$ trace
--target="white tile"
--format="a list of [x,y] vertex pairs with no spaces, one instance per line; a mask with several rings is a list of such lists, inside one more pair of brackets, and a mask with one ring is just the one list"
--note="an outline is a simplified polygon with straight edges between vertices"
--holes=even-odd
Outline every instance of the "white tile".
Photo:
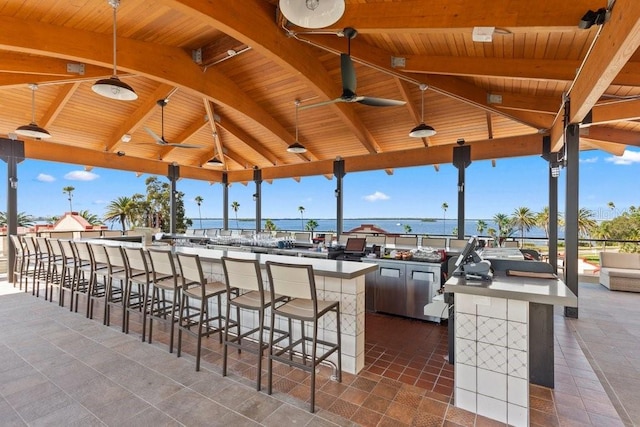
[[524,323],[509,321],[507,323],[507,347],[510,348],[525,351],[527,351],[528,347],[528,325]]
[[455,293],[455,307],[456,317],[458,313],[476,314],[476,306],[473,300],[473,295],[461,294]]
[[528,361],[528,356],[527,352],[513,349],[507,349],[508,364],[507,371],[508,375],[528,380],[528,372],[529,368]]
[[478,342],[477,345],[477,366],[480,368],[486,369],[490,371],[506,374],[507,372],[507,349],[504,347]]
[[343,294],[351,294],[355,295],[357,292],[357,284],[356,280],[352,279],[350,280],[346,279],[345,278],[342,282],[341,289]]
[[[342,370],[349,373],[355,374],[357,373],[356,368],[356,358],[342,354]],[[364,353],[362,356],[362,363],[364,366]]]
[[477,305],[477,314],[479,315],[501,319],[506,319],[507,311],[507,300],[503,298],[490,297],[490,305]]
[[507,316],[508,320],[521,322],[524,323],[528,323],[528,315],[529,303],[526,301],[524,301],[509,299],[507,305]]
[[457,387],[470,391],[475,392],[476,390],[476,367],[467,365],[457,362],[455,365],[455,383]]
[[505,423],[507,422],[507,403],[490,397],[478,394],[477,397],[477,413],[486,417]]
[[476,340],[477,328],[476,322],[477,316],[464,313],[460,313],[456,315],[455,324],[455,329],[456,337],[466,339],[472,340]]
[[507,400],[507,375],[483,369],[478,368],[477,373],[477,390],[479,394],[481,394],[505,401]]
[[341,291],[341,280],[338,278],[329,277],[325,277],[324,280],[324,287],[325,291],[337,292],[340,293]]
[[527,408],[512,404],[508,404],[508,424],[515,427],[526,427],[529,425],[528,412]]
[[477,362],[476,351],[476,342],[471,340],[461,339],[456,339],[455,346],[455,359],[456,363],[461,363],[473,366],[475,366]]
[[477,316],[477,341],[507,347],[507,321],[505,320],[482,316]]
[[456,388],[455,393],[455,406],[462,409],[475,413],[477,408],[476,403],[476,393],[471,392],[460,388]]
[[528,393],[529,389],[528,385],[528,381],[524,379],[511,376],[507,376],[507,401],[511,403],[525,407],[528,406],[529,398]]
[[[343,335],[341,341],[342,349],[343,353],[348,354],[356,354],[356,348],[357,340],[355,336],[347,335]],[[336,337],[336,333],[327,331],[325,336],[326,340],[331,342],[335,342]]]
[[356,293],[359,294],[364,293],[365,291],[365,277],[364,275],[356,278]]

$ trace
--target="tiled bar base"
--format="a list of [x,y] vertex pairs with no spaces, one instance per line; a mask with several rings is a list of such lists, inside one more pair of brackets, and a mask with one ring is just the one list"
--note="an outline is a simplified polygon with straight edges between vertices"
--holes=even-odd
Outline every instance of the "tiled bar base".
[[[335,301],[340,301],[341,323],[342,371],[357,375],[365,366],[365,279],[364,275],[350,279],[321,276],[315,274],[316,289],[319,299]],[[336,342],[337,336],[335,316],[323,316],[319,323],[318,338],[331,342]],[[221,263],[203,261],[203,268],[206,275],[212,279],[224,282],[224,274]],[[241,311],[241,324],[244,331],[252,329],[259,323],[255,312]],[[277,319],[276,329],[287,330],[287,324],[285,319]],[[265,316],[265,326],[270,324],[271,310],[267,310]],[[294,322],[294,336],[298,337],[300,332],[299,323]],[[262,271],[264,284],[268,289],[268,279],[264,267]],[[334,353],[327,359],[335,365],[337,361],[337,354]],[[211,310],[217,311],[217,302],[211,301]],[[306,325],[306,336],[311,336],[313,330]],[[310,344],[306,351],[311,351]],[[233,312],[230,317],[236,317]],[[323,348],[319,348],[319,353]],[[225,302],[223,298],[223,307]]]
[[529,363],[528,359],[529,339],[529,303],[525,301],[501,298],[455,293],[455,379],[455,406],[513,426],[527,426],[529,422]]

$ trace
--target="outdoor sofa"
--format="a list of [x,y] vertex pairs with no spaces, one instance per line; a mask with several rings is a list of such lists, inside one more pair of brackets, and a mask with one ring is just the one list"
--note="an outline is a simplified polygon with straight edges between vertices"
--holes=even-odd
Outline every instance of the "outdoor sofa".
[[600,252],[600,268],[599,283],[611,290],[636,292],[640,292],[640,253],[626,253]]

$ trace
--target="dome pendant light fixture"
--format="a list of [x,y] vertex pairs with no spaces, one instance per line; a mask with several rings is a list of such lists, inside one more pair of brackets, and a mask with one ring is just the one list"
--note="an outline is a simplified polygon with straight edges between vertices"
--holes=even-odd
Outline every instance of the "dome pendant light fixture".
[[430,137],[436,134],[435,129],[424,122],[424,93],[427,88],[427,84],[420,84],[421,96],[422,109],[421,114],[421,123],[410,131],[409,136],[417,138],[423,138]]
[[298,108],[300,104],[300,100],[296,99],[295,102],[295,142],[288,147],[287,150],[288,152],[298,154],[304,153],[308,150],[298,141]]
[[208,166],[219,167],[223,166],[223,164],[221,160],[216,156],[213,157],[213,158],[207,161]]
[[113,7],[113,74],[110,78],[98,80],[92,87],[93,91],[98,94],[111,99],[130,101],[135,100],[139,97],[132,88],[132,87],[119,79],[116,74],[117,67],[116,64],[116,12],[120,2],[119,0],[108,0],[108,3]]
[[305,28],[321,28],[329,26],[337,22],[343,16],[345,9],[345,0],[279,0],[279,7],[282,13],[289,21],[297,26]]
[[28,85],[32,92],[32,118],[31,122],[27,125],[20,126],[14,131],[18,135],[28,137],[36,139],[47,139],[51,137],[50,133],[45,129],[37,125],[35,121],[35,92],[38,88],[37,84],[32,83]]

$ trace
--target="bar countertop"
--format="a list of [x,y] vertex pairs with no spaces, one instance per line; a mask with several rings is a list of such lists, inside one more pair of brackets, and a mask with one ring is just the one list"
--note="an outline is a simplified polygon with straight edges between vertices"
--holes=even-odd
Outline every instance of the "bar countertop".
[[565,284],[560,278],[546,278],[507,276],[504,271],[494,272],[493,281],[468,280],[463,276],[452,276],[445,282],[445,292],[470,294],[474,295],[512,299],[544,304],[577,307],[577,297]]

